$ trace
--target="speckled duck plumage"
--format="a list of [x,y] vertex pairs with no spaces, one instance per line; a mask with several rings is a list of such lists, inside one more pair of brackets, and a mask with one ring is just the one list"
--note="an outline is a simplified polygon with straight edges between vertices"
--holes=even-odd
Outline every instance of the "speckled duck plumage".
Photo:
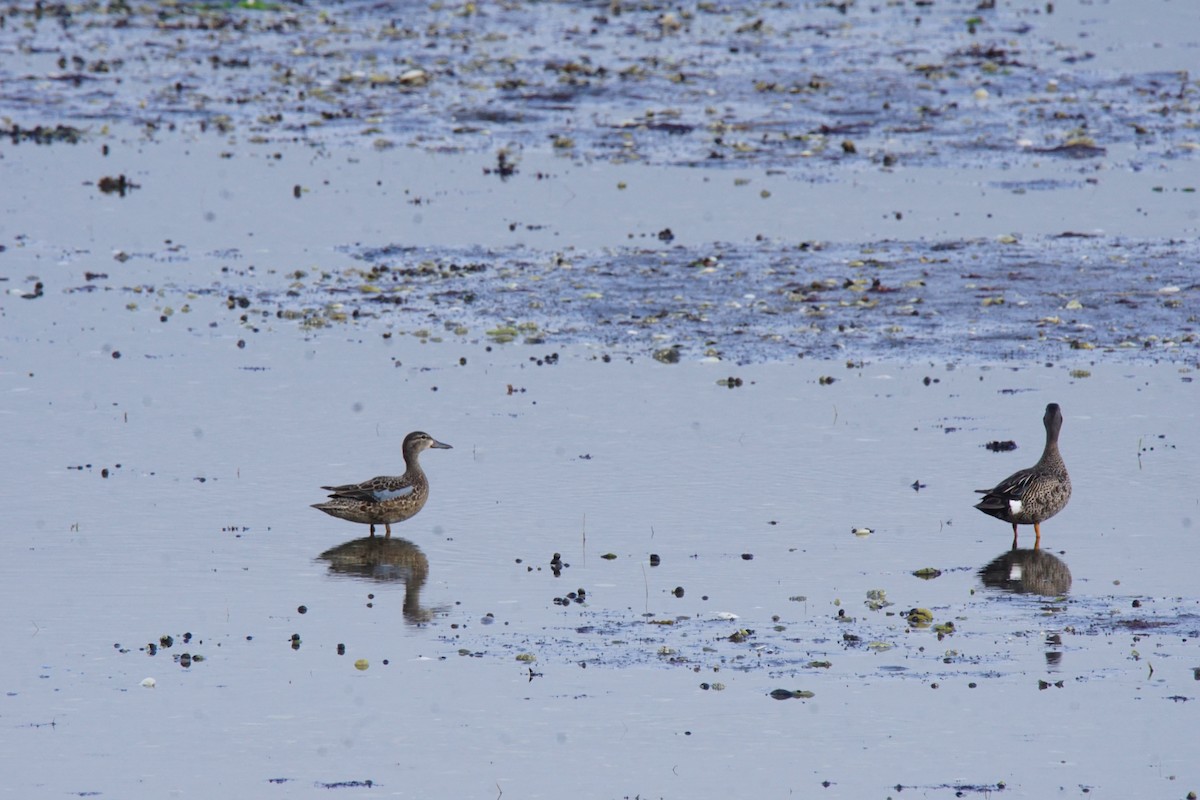
[[1018,524],[1033,524],[1035,529],[1035,549],[1040,545],[1040,523],[1060,512],[1068,503],[1071,493],[1071,481],[1058,446],[1058,440],[1063,421],[1062,411],[1057,403],[1049,403],[1046,408],[1043,421],[1046,429],[1046,444],[1040,460],[1034,465],[1010,475],[993,488],[976,490],[985,496],[975,507],[983,512],[1012,524],[1014,536],[1013,547],[1017,546]]
[[391,536],[390,524],[410,519],[423,508],[429,493],[429,482],[419,463],[419,454],[426,449],[451,449],[450,445],[435,440],[427,433],[415,430],[405,437],[402,448],[406,469],[402,476],[378,476],[361,483],[321,487],[330,492],[328,501],[311,506],[330,515],[350,521],[370,525],[370,535],[375,536],[375,525],[384,524],[387,538]]

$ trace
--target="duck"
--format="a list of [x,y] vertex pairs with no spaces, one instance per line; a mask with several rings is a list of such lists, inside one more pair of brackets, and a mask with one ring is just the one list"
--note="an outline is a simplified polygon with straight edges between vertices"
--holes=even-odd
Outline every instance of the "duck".
[[344,520],[370,525],[370,536],[375,536],[375,526],[381,524],[385,526],[385,537],[391,538],[391,524],[406,520],[416,515],[426,503],[429,493],[429,482],[419,463],[419,454],[427,449],[452,449],[451,445],[438,441],[424,431],[413,431],[406,436],[401,447],[406,467],[404,474],[399,476],[377,476],[361,483],[320,487],[330,492],[328,500],[312,507]]
[[1071,481],[1059,449],[1058,441],[1063,422],[1062,410],[1056,402],[1046,405],[1043,421],[1046,432],[1046,442],[1040,460],[1031,467],[1017,471],[990,489],[975,490],[985,496],[974,506],[984,513],[1010,523],[1013,528],[1013,549],[1017,547],[1019,524],[1033,524],[1035,532],[1035,549],[1040,547],[1040,523],[1054,516],[1065,508],[1071,496]]

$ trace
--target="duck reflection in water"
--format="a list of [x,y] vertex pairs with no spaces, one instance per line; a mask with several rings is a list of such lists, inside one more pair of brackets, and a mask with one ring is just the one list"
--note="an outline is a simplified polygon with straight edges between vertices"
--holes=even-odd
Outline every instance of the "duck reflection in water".
[[985,586],[1015,593],[1057,596],[1065,594],[1071,589],[1072,577],[1069,569],[1063,560],[1042,549],[1013,549],[997,557],[979,570],[979,575]]
[[420,605],[420,592],[427,579],[429,571],[429,560],[417,545],[405,539],[368,536],[346,542],[320,554],[316,560],[328,561],[330,573],[382,583],[404,582],[405,586],[403,614],[406,621],[414,624],[426,622],[433,618],[438,609],[424,608]]

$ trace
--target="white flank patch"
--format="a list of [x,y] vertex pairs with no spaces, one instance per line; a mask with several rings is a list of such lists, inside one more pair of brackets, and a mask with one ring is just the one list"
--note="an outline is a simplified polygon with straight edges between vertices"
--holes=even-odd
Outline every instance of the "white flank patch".
[[1010,514],[1015,515],[1019,514],[1022,509],[1022,502],[1018,499],[1014,499],[1009,501]]

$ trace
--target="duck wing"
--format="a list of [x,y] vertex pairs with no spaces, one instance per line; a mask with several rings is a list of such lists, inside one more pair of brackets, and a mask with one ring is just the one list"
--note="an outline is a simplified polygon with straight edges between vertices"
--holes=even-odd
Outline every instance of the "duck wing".
[[1033,469],[1023,469],[1005,479],[991,489],[981,489],[975,491],[989,497],[993,496],[1006,500],[1021,499],[1031,483],[1035,474]]
[[983,512],[999,516],[1019,512],[1022,506],[1022,500],[1035,475],[1033,468],[1028,468],[1017,472],[1002,481],[993,488],[976,490],[976,492],[985,495],[975,507]]
[[412,494],[415,490],[415,486],[402,477],[378,476],[362,483],[337,486],[323,486],[322,488],[330,492],[330,498],[341,498],[371,503],[383,502],[398,499]]

